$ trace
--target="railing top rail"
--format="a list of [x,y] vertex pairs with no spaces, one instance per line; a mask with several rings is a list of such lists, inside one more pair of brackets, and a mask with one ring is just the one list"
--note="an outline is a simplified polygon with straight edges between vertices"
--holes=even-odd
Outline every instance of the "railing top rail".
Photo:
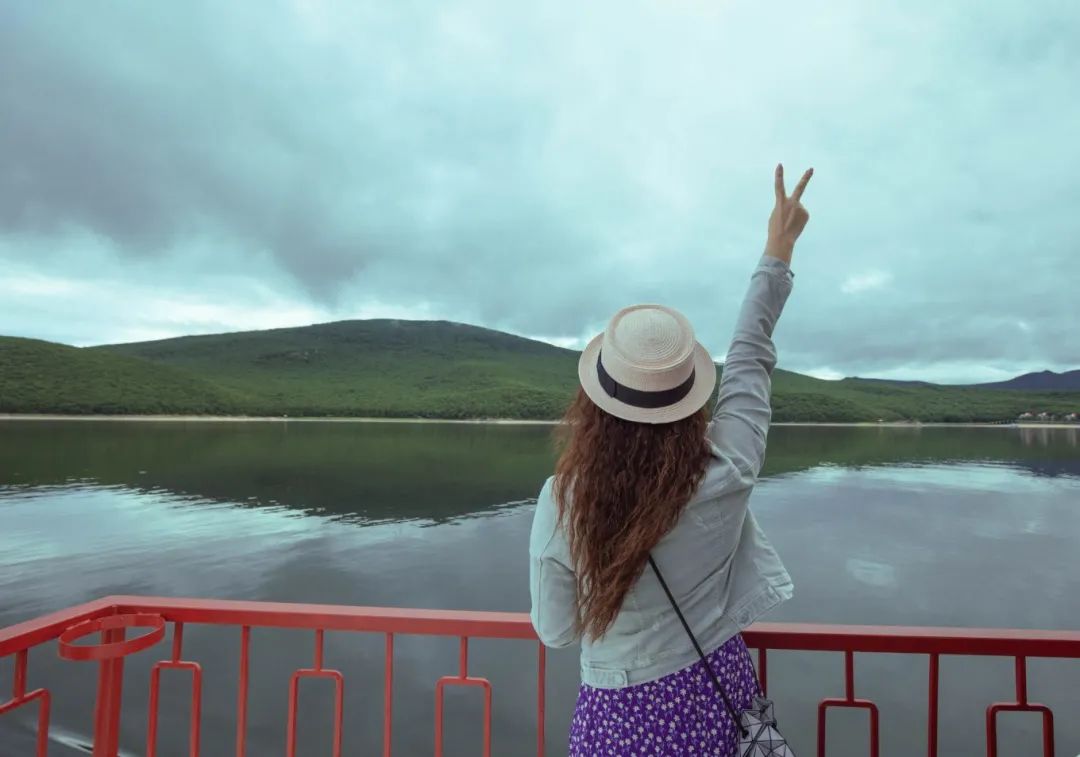
[[[537,639],[527,613],[442,610],[228,600],[137,596],[110,596],[8,627],[0,629],[0,657],[49,641],[74,623],[115,613],[157,613],[170,622],[425,635],[442,635],[518,639]],[[1080,658],[1080,631],[1060,630],[828,625],[797,623],[755,623],[743,633],[749,646],[781,650],[845,651],[889,653]]]
[[170,621],[197,623],[370,632],[395,633],[410,635],[440,635],[527,639],[537,639],[527,613],[471,611],[268,602],[259,601],[123,596],[111,597],[119,612],[157,612]]
[[844,651],[885,653],[1039,657],[1080,658],[1080,631],[1005,628],[933,627],[904,626],[844,625],[760,622],[754,624],[742,633],[750,647],[763,645],[771,650]]
[[106,597],[101,599],[70,607],[7,627],[0,627],[0,657],[4,657],[26,648],[32,647],[58,637],[65,629],[78,622],[92,619],[113,613],[114,601],[117,597]]

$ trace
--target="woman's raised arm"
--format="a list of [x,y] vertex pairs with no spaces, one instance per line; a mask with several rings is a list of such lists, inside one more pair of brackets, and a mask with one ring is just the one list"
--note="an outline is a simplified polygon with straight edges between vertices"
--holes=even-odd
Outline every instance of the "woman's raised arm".
[[756,479],[764,459],[768,427],[771,419],[771,374],[776,362],[776,350],[771,336],[792,287],[793,275],[789,267],[795,242],[807,223],[809,215],[801,203],[801,197],[813,173],[813,169],[806,171],[790,198],[785,192],[782,164],[776,168],[775,183],[776,203],[770,216],[765,253],[754,272],[737,320],[735,332],[724,363],[714,421],[710,428],[710,436],[724,455],[731,460],[745,477]]

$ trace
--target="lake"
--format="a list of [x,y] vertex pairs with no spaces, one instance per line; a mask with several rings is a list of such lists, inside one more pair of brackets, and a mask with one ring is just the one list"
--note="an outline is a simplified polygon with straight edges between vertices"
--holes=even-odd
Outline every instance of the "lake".
[[[549,427],[424,423],[8,421],[0,423],[0,626],[104,595],[121,593],[434,608],[528,611],[526,547],[534,499],[553,462]],[[766,618],[774,621],[1074,629],[1080,627],[1080,429],[775,427],[770,434],[768,461],[751,504],[796,581],[796,597]],[[927,659],[862,654],[856,660],[857,692],[881,706],[883,755],[914,755],[925,751]],[[524,642],[476,640],[470,648],[470,672],[490,678],[495,690],[494,754],[532,755],[535,741],[535,647]],[[1012,698],[1012,660],[942,659],[942,755],[981,755],[986,704]],[[435,678],[456,672],[456,641],[399,638],[395,666],[395,755],[431,754]],[[249,755],[281,754],[288,675],[310,663],[312,633],[253,631]],[[837,653],[771,653],[768,677],[782,725],[799,754],[812,754],[817,700],[843,694],[843,657]],[[375,754],[381,741],[383,638],[337,633],[327,635],[327,664],[345,672],[345,753]],[[230,755],[235,725],[237,629],[185,628],[185,657],[204,664],[203,754]],[[75,745],[91,732],[95,666],[58,660],[53,645],[31,655],[30,686],[49,685],[54,694],[52,755],[83,754]],[[1080,661],[1031,660],[1030,696],[1055,707],[1059,755],[1080,754]],[[563,753],[577,683],[576,649],[548,654],[548,754]],[[168,654],[165,644],[127,659],[122,747],[131,755],[143,753],[149,665]],[[163,679],[161,755],[186,755],[188,677],[180,673]],[[451,690],[447,702],[447,754],[479,754],[480,696]],[[302,686],[300,755],[329,754],[329,686]],[[830,716],[830,755],[866,754],[866,715],[842,712]],[[1004,716],[1001,755],[1036,754],[1038,721],[1031,715]],[[30,754],[29,712],[0,717],[0,756]],[[11,664],[0,664],[0,692],[10,688]]]

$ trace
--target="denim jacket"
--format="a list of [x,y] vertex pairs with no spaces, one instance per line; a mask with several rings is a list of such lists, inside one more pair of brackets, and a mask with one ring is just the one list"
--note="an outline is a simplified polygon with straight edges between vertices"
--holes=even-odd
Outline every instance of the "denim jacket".
[[[793,275],[785,262],[764,256],[752,276],[723,369],[716,411],[707,431],[713,455],[702,482],[673,528],[651,552],[705,653],[713,651],[764,613],[793,595],[792,580],[747,505],[763,462],[770,419],[771,373],[777,358],[771,335],[792,287]],[[575,575],[552,493],[553,478],[548,478],[539,495],[530,538],[531,620],[542,642],[551,647],[564,647],[581,640],[581,682],[597,688],[617,688],[654,680],[691,665],[699,659],[654,575],[646,569],[625,597],[620,611],[602,639],[580,638]]]

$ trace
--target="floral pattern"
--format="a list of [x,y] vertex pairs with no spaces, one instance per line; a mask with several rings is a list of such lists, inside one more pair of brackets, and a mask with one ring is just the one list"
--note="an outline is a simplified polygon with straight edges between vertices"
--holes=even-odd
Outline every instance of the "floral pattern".
[[[711,757],[736,757],[738,731],[703,664],[700,662],[657,680],[622,688],[608,689],[581,686],[570,732],[569,755],[576,757],[701,755]],[[748,707],[760,692],[751,657],[741,636],[737,635],[706,656],[736,711]]]

